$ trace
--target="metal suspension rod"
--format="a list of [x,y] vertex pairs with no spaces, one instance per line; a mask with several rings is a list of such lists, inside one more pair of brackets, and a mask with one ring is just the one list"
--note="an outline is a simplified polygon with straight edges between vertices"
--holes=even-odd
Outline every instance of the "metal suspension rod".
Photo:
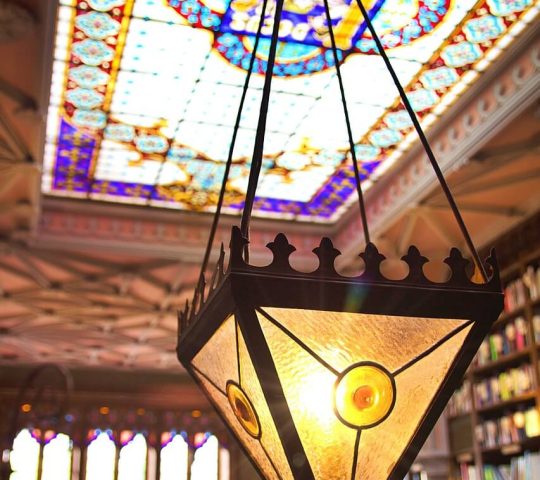
[[221,213],[233,156],[237,135],[239,128],[242,114],[251,76],[252,74],[262,30],[268,0],[263,1],[261,16],[259,22],[254,44],[247,73],[244,84],[237,114],[233,130],[233,134],[229,148],[228,155],[223,177],[219,196],[205,252],[199,276],[199,282],[201,282],[207,268]]
[[[266,124],[273,72],[278,41],[279,28],[284,0],[276,0],[276,8],[273,28],[268,58],[262,97],[258,124],[257,128],[248,184],[245,203],[242,215],[241,224],[241,233],[246,239],[249,238],[249,228],[255,195],[261,168],[262,162]],[[248,249],[247,245],[244,254],[247,261],[248,259]]]
[[356,187],[359,203],[360,212],[362,220],[364,236],[366,244],[370,242],[370,237],[362,189],[360,176],[351,126],[342,77],[340,67],[336,44],[329,7],[328,0],[324,0],[327,21],[334,59],[344,113],[348,136],[355,177]]
[[403,103],[411,119],[436,175],[468,247],[473,257],[474,261],[482,276],[484,283],[488,281],[487,273],[483,264],[475,247],[459,210],[431,148],[412,107],[392,65],[376,32],[365,8],[361,0],[356,0],[369,30],[376,44],[378,50],[398,90]]

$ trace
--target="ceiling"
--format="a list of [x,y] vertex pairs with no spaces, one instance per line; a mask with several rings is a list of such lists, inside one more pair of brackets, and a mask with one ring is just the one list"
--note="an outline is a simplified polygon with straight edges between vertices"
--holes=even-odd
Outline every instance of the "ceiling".
[[[49,106],[51,68],[62,61],[54,47],[55,3],[31,0],[8,3],[26,6],[30,15],[13,12],[11,38],[0,38],[0,56],[4,61],[0,76],[0,364],[9,365],[54,361],[64,365],[182,372],[175,356],[176,312],[192,294],[209,229],[211,205],[182,200],[140,198],[131,206],[121,194],[92,192],[99,179],[84,172],[85,192],[56,188],[59,133],[60,111]],[[484,70],[480,75],[461,73],[456,87],[437,90],[440,102],[419,115],[425,121],[437,117],[427,133],[477,245],[481,248],[540,209],[540,74],[540,23],[534,22],[502,40],[495,39],[476,44],[492,63],[488,66],[479,59],[468,72]],[[463,241],[417,142],[390,145],[375,161],[366,197],[373,240],[389,259],[384,268],[400,272],[399,258],[413,242],[429,257],[441,261],[451,244],[463,248]],[[262,263],[269,257],[264,246],[282,229],[297,248],[292,260],[298,268],[308,269],[316,265],[312,251],[323,235],[330,235],[344,254],[337,260],[340,269],[358,269],[357,255],[364,243],[354,198],[339,196],[330,216],[310,212],[302,222],[277,222],[261,205],[252,229],[253,261]],[[239,98],[222,93],[209,102],[211,92],[229,87],[238,92],[244,73],[206,45],[206,54],[223,70],[195,83],[209,89],[191,101],[226,109],[221,100]],[[334,72],[330,69],[295,79],[280,75],[275,83],[286,105],[310,97],[312,105],[324,103],[325,91],[318,82],[335,84]],[[172,161],[169,149],[149,159],[145,157],[110,174],[119,175],[132,168],[138,172],[170,163],[178,171],[191,165],[213,164],[212,178],[218,178],[223,159],[223,145],[219,154],[203,153],[193,164]],[[452,2],[452,8],[472,9],[468,18],[491,15],[488,6],[523,5],[523,11],[538,12],[538,2],[489,2]],[[159,12],[168,12],[167,32],[189,32],[208,41],[214,33],[184,24],[190,21],[159,2]],[[148,89],[153,95],[137,95],[142,103],[127,104],[142,113],[171,104],[171,90]],[[141,154],[134,142],[116,142],[85,127],[78,127],[84,140],[96,135],[100,140],[98,163],[108,141],[112,150]],[[111,105],[121,104],[121,79],[140,74],[122,63],[123,58],[103,133],[118,120]],[[324,146],[313,143],[323,138],[313,131],[311,144],[290,141],[289,153],[313,160]],[[150,1],[136,1],[126,23],[156,23],[142,9],[154,12]],[[204,139],[225,137],[231,127],[208,121],[212,114],[196,120],[201,128],[221,128]],[[207,170],[194,168],[189,179],[189,189],[212,195],[212,187],[193,179]],[[375,56],[351,51],[344,64],[344,76],[356,61],[374,61]],[[223,218],[217,237],[226,242],[230,226],[237,221],[236,214]],[[57,91],[53,80],[52,94],[59,106],[70,86],[68,81]],[[157,73],[175,79],[181,61]],[[157,42],[159,55],[170,55],[174,43]],[[275,163],[268,169],[290,180],[291,172]],[[395,58],[416,47],[412,40],[411,45],[388,50]],[[462,91],[443,108],[445,96],[455,88]],[[523,13],[508,13],[508,25],[518,23]],[[278,163],[285,150],[276,149],[267,157]],[[410,91],[425,86],[420,79],[406,83]],[[155,193],[162,190],[144,177],[137,177]],[[328,172],[325,182],[332,183],[341,165]],[[257,75],[252,93],[255,99],[262,80]],[[86,2],[89,7],[115,3],[95,0]],[[152,135],[166,135],[167,130],[153,126]],[[139,123],[135,135],[151,135]],[[210,75],[208,66],[189,75]],[[373,124],[376,129],[388,124],[384,117]],[[355,137],[364,145],[368,129]],[[386,115],[396,113],[395,96]],[[437,53],[452,43],[438,41]],[[376,104],[376,87],[367,96]],[[246,160],[240,154],[236,162],[246,168]],[[346,157],[346,146],[334,149]],[[318,121],[311,125],[317,129],[327,125]],[[313,52],[323,47],[302,46]],[[470,77],[471,86],[458,82]],[[314,182],[304,179],[294,187]],[[217,36],[241,35],[230,31]],[[444,1],[419,3],[446,5]],[[285,86],[302,94],[294,96]],[[206,143],[195,136],[189,141]],[[225,72],[235,72],[232,81]],[[500,47],[498,54],[487,51]]]
[[[240,0],[61,0],[58,8],[43,163],[42,192],[48,195],[194,211],[213,211],[218,196],[242,90],[254,46],[261,2]],[[327,223],[338,221],[354,194],[354,174],[323,2],[287,1],[285,5],[266,130],[262,170],[254,213],[265,217]],[[532,1],[510,2],[463,0],[412,1],[370,0],[364,1],[412,105],[426,128],[437,123],[441,115],[489,69],[491,64],[538,15],[539,10]],[[330,1],[332,22],[341,59],[344,90],[352,125],[352,139],[363,179],[379,178],[390,163],[398,160],[416,138],[412,123],[385,68],[354,0]],[[237,213],[242,207],[248,179],[275,3],[268,3],[261,46],[255,53],[255,62],[239,125],[224,204],[226,212]]]

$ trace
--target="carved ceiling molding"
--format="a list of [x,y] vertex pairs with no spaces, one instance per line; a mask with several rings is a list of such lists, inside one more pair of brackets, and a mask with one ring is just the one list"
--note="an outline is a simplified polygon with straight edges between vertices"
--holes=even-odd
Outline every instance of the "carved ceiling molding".
[[[199,263],[202,259],[209,232],[210,216],[198,219],[178,212],[157,212],[146,209],[137,209],[100,205],[86,205],[82,208],[80,203],[71,204],[65,201],[45,199],[36,238],[29,238],[29,242],[52,248],[103,250],[183,260],[187,262]],[[307,224],[298,228],[282,224],[279,228],[288,232],[289,236],[299,245],[298,262],[303,263],[312,259],[311,249],[320,239],[320,231]],[[263,260],[269,256],[264,246],[275,238],[276,222],[257,221],[251,232],[252,256]],[[232,226],[240,221],[235,217],[227,217],[222,220],[217,232],[214,248],[217,257],[221,241],[228,246]]]
[[[537,34],[527,41],[519,42],[527,46],[517,56],[514,51],[505,52],[510,61],[500,71],[494,72],[467,95],[468,103],[458,102],[459,112],[434,133],[430,132],[430,142],[441,169],[447,174],[459,169],[468,163],[471,157],[520,113],[540,98],[540,39]],[[401,162],[399,167],[373,188],[367,195],[367,214],[372,238],[376,238],[412,208],[415,208],[423,197],[438,185],[427,155],[417,147]],[[358,252],[363,242],[362,227],[360,217],[353,207],[344,220],[336,228],[336,243],[345,254],[352,255]]]

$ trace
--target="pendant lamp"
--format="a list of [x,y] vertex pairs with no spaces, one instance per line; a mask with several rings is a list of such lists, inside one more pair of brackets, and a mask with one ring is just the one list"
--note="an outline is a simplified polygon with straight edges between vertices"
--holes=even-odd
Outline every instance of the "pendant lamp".
[[[326,237],[313,250],[320,264],[312,273],[298,272],[288,260],[295,248],[281,232],[267,245],[273,257],[269,266],[255,266],[249,263],[249,225],[262,158],[266,120],[283,0],[277,0],[259,119],[244,210],[240,226],[232,229],[228,262],[223,247],[213,275],[207,282],[205,274],[219,218],[240,118],[267,7],[265,0],[233,135],[218,205],[193,301],[179,315],[178,358],[199,385],[263,477],[270,480],[402,480],[503,306],[498,266],[493,251],[484,264],[480,259],[426,138],[378,38],[364,5],[358,0],[358,7],[409,113],[474,259],[472,264],[454,247],[445,261],[452,273],[445,283],[431,282],[422,271],[427,260],[413,245],[402,259],[410,269],[404,280],[388,280],[379,269],[384,257],[370,241],[364,204],[328,0],[323,0],[347,127],[366,246],[360,255],[366,268],[358,277],[344,277],[333,266],[340,253]],[[484,281],[474,282],[468,274],[473,265]]]

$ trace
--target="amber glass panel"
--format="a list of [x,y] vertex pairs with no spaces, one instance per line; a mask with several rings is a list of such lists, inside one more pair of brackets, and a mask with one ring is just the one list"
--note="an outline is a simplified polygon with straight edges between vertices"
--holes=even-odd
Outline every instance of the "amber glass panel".
[[362,361],[373,361],[379,363],[392,372],[423,352],[446,335],[464,323],[465,320],[416,318],[380,315],[274,308],[263,308],[266,312],[338,371],[343,371],[352,364]]
[[351,477],[357,431],[344,425],[336,416],[333,409],[333,393],[337,375],[329,370],[263,316],[258,314],[260,322],[272,354],[292,416],[313,471],[317,480],[343,480]]
[[235,320],[234,316],[230,316],[218,329],[211,338],[194,358],[192,362],[194,366],[207,376],[214,384],[224,391],[228,380],[232,380],[237,383],[239,382],[238,375],[238,368],[236,348]]
[[252,458],[257,464],[264,474],[267,480],[280,480],[270,462],[259,441],[253,438],[246,432],[237,419],[231,408],[227,397],[218,390],[209,382],[204,378],[195,372],[207,394],[233,431],[238,439],[250,453]]
[[452,337],[431,353],[395,376],[396,386],[396,403],[392,412],[386,420],[376,427],[363,431],[360,439],[358,458],[358,465],[355,480],[380,480],[387,477],[406,448],[448,372],[449,368],[459,352],[471,327],[470,325]]
[[261,436],[260,441],[266,451],[271,459],[282,480],[293,480],[293,476],[291,471],[275,426],[253,365],[248,353],[245,341],[240,331],[238,331],[238,344],[239,348],[241,387],[252,403],[257,413],[261,427]]

